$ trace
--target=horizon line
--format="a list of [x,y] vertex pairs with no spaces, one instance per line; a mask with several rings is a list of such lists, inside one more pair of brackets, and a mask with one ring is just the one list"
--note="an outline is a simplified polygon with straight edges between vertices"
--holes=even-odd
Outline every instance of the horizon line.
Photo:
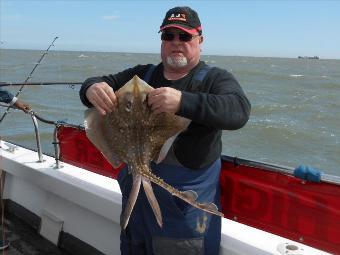
[[[295,57],[285,56],[261,56],[241,55],[226,55],[220,54],[222,55],[212,54],[206,54],[202,53],[201,56],[209,56],[230,57],[236,57],[257,58],[273,58],[294,59],[298,59],[302,56],[304,57],[300,59],[315,60],[340,60],[340,58],[323,58],[317,55],[313,55],[313,56],[304,55],[299,55]],[[73,52],[88,52],[109,53],[115,53],[136,54],[151,54],[160,55],[160,53],[152,52],[143,52],[123,51],[118,51],[98,50],[70,50],[60,49],[56,50],[54,49],[50,49],[50,51],[54,51]],[[0,47],[0,50],[21,50],[40,51],[44,51],[47,49],[39,49],[19,48],[4,48]],[[319,58],[317,59],[308,59],[308,57],[314,57],[316,56]]]

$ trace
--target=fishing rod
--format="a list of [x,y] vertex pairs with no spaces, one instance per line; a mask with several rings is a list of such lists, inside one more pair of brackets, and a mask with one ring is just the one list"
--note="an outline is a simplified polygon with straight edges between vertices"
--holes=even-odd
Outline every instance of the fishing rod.
[[51,85],[80,85],[83,83],[81,82],[72,82],[67,81],[63,82],[39,82],[23,83],[18,83],[4,82],[0,82],[0,87],[13,86],[19,86],[24,85],[35,86],[42,85],[40,86]]
[[[53,45],[54,47],[54,42],[59,38],[57,37],[56,36],[52,42],[41,56],[39,60],[36,64],[23,83],[18,91],[15,96],[16,97],[18,98],[26,84],[32,77],[33,74],[36,69],[41,63],[41,62],[47,54],[49,50]],[[11,107],[9,105],[8,107],[2,116],[0,120],[0,124],[1,124],[3,120],[9,112],[9,111]]]

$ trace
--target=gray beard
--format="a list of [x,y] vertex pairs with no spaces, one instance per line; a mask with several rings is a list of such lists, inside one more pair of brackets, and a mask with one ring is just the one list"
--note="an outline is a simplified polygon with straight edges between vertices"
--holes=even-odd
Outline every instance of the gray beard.
[[183,56],[181,57],[171,58],[173,57],[168,56],[166,59],[167,64],[172,67],[183,67],[187,65],[188,63],[187,58]]

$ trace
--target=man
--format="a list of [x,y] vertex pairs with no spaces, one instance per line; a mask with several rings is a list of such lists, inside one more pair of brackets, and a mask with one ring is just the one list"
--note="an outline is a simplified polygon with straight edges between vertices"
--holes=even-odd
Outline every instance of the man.
[[[239,84],[231,74],[224,70],[214,67],[209,67],[200,60],[201,45],[203,40],[201,23],[196,12],[188,7],[174,7],[167,12],[160,29],[162,42],[161,47],[161,56],[162,62],[155,67],[151,65],[139,65],[116,74],[107,76],[90,78],[85,81],[80,91],[81,100],[88,107],[94,106],[102,116],[111,111],[117,106],[117,100],[114,92],[136,75],[144,79],[155,89],[148,94],[148,104],[155,114],[164,112],[173,113],[192,120],[187,130],[179,134],[164,161],[158,164],[151,164],[152,171],[166,182],[180,190],[194,190],[198,195],[198,201],[211,202],[219,205],[219,177],[221,164],[220,159],[222,144],[221,140],[222,130],[233,130],[241,128],[248,120],[250,112],[250,104]],[[153,185],[156,197],[160,205],[163,217],[163,227],[159,228],[143,190],[139,195],[126,230],[121,232],[121,254],[183,254],[187,255],[194,254],[217,255],[219,251],[221,230],[221,218],[197,209],[178,199],[156,185]],[[124,209],[131,187],[131,177],[124,168],[119,174],[118,179],[122,192]]]
[[12,106],[12,105],[21,110],[22,110],[27,113],[27,111],[28,113],[31,109],[30,105],[20,100],[11,94],[10,92],[0,89],[0,102],[2,102],[8,104]]

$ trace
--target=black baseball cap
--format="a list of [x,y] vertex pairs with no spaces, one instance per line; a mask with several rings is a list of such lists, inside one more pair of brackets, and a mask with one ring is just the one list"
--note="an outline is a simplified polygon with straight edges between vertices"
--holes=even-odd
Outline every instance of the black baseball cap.
[[202,29],[200,20],[196,11],[195,11],[189,7],[183,6],[185,7],[176,7],[171,9],[167,12],[162,24],[160,27],[160,31],[161,31],[167,28],[171,28],[171,27],[180,29],[190,34],[195,34],[198,32],[201,36],[202,32]]

